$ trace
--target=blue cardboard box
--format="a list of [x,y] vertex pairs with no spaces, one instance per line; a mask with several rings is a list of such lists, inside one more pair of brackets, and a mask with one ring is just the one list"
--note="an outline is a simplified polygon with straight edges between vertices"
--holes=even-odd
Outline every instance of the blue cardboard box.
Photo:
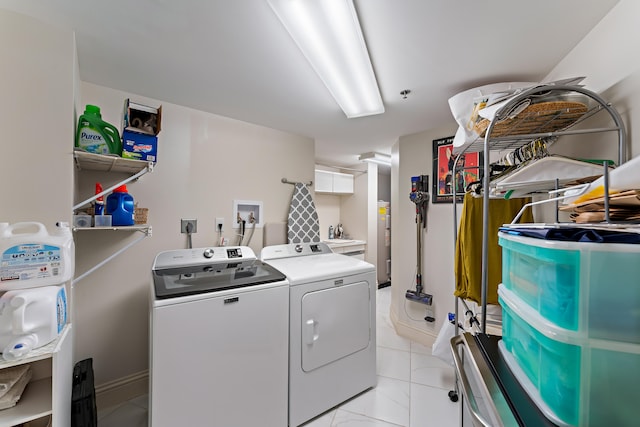
[[124,158],[156,162],[157,162],[157,154],[158,136],[145,134],[124,130],[122,134],[123,147],[122,156]]

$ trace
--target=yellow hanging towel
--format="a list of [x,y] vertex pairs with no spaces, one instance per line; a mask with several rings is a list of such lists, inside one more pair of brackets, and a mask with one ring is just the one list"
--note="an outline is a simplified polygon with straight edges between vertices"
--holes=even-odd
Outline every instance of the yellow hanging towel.
[[[481,303],[482,253],[483,219],[483,199],[474,197],[468,192],[464,197],[462,213],[460,221],[458,237],[456,244],[455,267],[455,277],[456,283],[455,296]],[[529,198],[520,199],[489,199],[488,260],[487,304],[498,304],[497,288],[502,279],[502,252],[498,242],[498,230],[503,224],[510,223],[525,204],[530,202]],[[533,222],[532,208],[528,208],[520,218],[520,222],[525,223]]]

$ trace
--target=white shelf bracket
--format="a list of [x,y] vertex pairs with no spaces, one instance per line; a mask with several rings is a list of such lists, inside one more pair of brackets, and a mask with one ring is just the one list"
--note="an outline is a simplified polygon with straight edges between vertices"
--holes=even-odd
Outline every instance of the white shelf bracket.
[[147,166],[134,175],[126,179],[115,184],[101,192],[73,206],[72,211],[75,211],[79,208],[90,203],[95,200],[99,197],[103,196],[111,192],[116,188],[122,185],[124,185],[132,181],[136,180],[147,173],[153,170],[153,162],[148,162]]
[[152,227],[147,227],[149,228],[137,230],[144,234],[143,235],[129,243],[117,251],[112,254],[108,257],[85,272],[72,280],[72,285],[74,285],[110,261],[116,257],[129,249],[147,237],[150,237],[152,234]]

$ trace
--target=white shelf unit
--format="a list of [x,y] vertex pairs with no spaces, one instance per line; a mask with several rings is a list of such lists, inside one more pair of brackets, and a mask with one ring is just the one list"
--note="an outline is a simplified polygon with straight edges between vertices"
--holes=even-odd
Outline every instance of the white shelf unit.
[[13,361],[0,360],[0,369],[26,364],[31,364],[33,375],[17,404],[13,407],[0,411],[0,426],[14,426],[31,421],[39,420],[51,416],[51,427],[69,427],[71,422],[71,401],[73,366],[72,353],[71,324],[67,324],[58,338],[45,346],[33,350],[24,358]]
[[[154,166],[153,162],[122,158],[117,156],[95,154],[86,152],[79,150],[74,150],[74,156],[76,167],[80,170],[87,170],[107,172],[116,172],[130,174],[127,178],[118,182],[106,189],[102,192],[80,202],[73,207],[74,211],[90,203],[99,197],[110,193],[113,189],[138,179],[147,173],[152,172]],[[152,227],[148,224],[141,224],[130,226],[90,227],[73,227],[73,232],[84,232],[88,231],[97,232],[111,231],[120,232],[141,232],[142,236],[116,251],[107,258],[94,266],[82,274],[73,279],[73,283],[75,284],[111,260],[147,237],[152,236]]]

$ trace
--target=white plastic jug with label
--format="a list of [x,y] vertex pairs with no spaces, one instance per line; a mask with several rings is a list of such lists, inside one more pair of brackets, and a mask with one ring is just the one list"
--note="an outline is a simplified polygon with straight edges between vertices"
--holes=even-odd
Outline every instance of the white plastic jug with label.
[[3,358],[7,360],[14,360],[23,357],[32,350],[45,345],[56,339],[63,329],[67,321],[67,302],[65,286],[49,286],[22,290],[6,291],[0,298],[0,349],[3,354]]
[[0,291],[30,288],[42,286],[58,285],[72,279],[74,271],[74,245],[72,233],[68,223],[59,223],[51,235],[43,224],[36,222],[21,222],[12,224],[0,222]]

